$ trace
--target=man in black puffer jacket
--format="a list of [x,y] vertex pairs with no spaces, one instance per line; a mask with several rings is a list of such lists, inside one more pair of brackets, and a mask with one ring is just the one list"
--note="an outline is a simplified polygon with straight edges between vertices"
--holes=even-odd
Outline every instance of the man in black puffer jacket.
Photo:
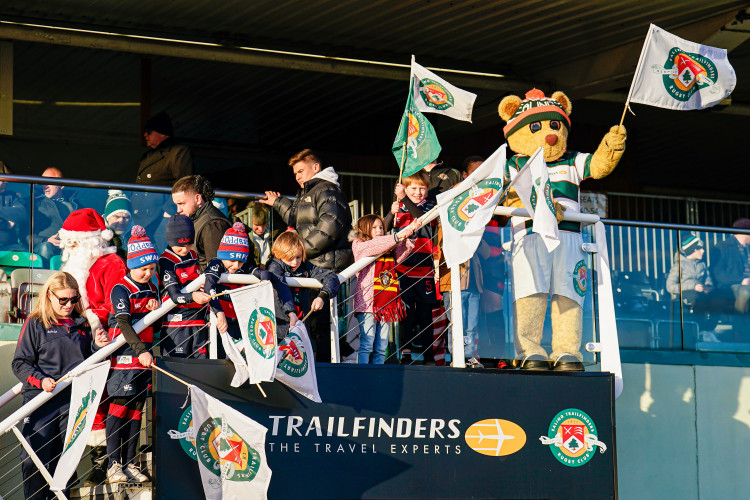
[[266,191],[266,199],[259,202],[273,207],[289,227],[295,228],[304,245],[307,258],[315,265],[338,273],[353,262],[351,247],[348,236],[352,223],[351,214],[347,200],[338,183],[338,176],[332,166],[322,170],[322,163],[318,155],[310,149],[304,149],[289,159],[289,163],[301,188],[293,201],[281,196],[278,192]]

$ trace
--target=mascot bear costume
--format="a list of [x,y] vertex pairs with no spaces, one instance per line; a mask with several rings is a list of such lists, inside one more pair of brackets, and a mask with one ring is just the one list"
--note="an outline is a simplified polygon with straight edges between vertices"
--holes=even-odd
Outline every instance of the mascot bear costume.
[[[541,236],[531,231],[532,222],[529,218],[513,217],[512,222],[514,239],[512,257],[514,297],[515,347],[522,369],[535,370],[584,371],[581,352],[582,306],[586,290],[585,256],[583,252],[580,223],[563,220],[565,210],[579,212],[580,182],[588,178],[604,178],[614,170],[625,149],[626,131],[623,126],[614,126],[604,137],[595,153],[591,154],[568,151],[567,142],[570,126],[571,102],[565,94],[558,91],[547,97],[539,90],[533,89],[522,99],[514,95],[505,97],[498,106],[498,113],[507,124],[503,130],[509,148],[516,154],[508,159],[505,170],[506,180],[513,179],[529,158],[539,147],[543,147],[544,159],[547,165],[560,236],[560,245],[549,253]],[[552,351],[550,356],[541,345],[545,315],[550,294],[551,295]],[[512,189],[504,204],[513,207],[523,207],[519,197]]]

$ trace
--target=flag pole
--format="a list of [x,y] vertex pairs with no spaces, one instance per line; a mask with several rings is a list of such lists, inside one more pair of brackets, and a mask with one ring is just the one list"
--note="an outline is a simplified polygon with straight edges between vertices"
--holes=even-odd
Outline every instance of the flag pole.
[[406,141],[403,142],[402,151],[402,157],[400,165],[400,169],[398,183],[401,184],[403,179],[403,172],[405,160],[407,143]]
[[167,376],[183,384],[189,388],[191,384],[163,369],[159,367],[155,364],[151,364],[151,368],[158,371]]

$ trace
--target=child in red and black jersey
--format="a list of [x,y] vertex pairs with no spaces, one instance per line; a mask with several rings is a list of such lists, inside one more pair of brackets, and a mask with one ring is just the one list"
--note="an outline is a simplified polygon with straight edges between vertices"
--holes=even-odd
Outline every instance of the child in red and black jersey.
[[154,328],[149,326],[139,333],[134,332],[133,325],[160,305],[156,288],[151,282],[158,258],[155,248],[142,226],[133,226],[129,240],[127,265],[130,271],[111,291],[111,309],[109,319],[109,335],[113,339],[122,333],[128,343],[116,351],[111,358],[111,370],[107,385],[110,402],[106,425],[107,453],[109,457],[108,482],[143,482],[148,479],[134,464],[142,411],[151,377],[149,368],[154,360],[150,351],[153,340]]
[[161,352],[164,356],[188,358],[207,358],[208,329],[206,322],[206,310],[205,305],[209,300],[208,294],[200,291],[182,294],[181,290],[189,283],[201,275],[197,255],[193,248],[195,233],[193,222],[186,215],[176,214],[169,219],[166,226],[166,239],[169,247],[159,258],[158,264],[160,285],[162,290],[162,301],[170,298],[176,305],[168,315],[162,325]]
[[[437,302],[434,274],[433,241],[435,222],[422,226],[414,232],[416,239],[413,251],[396,269],[398,273],[402,300],[406,309],[406,316],[402,322],[404,330],[403,338],[407,341],[402,350],[402,363],[410,363],[412,350],[418,342],[422,351],[425,364],[434,365],[432,317],[432,310]],[[429,187],[429,176],[423,170],[403,179],[403,183],[396,186],[395,194],[399,201],[394,203],[390,214],[386,219],[386,227],[390,230],[390,222],[395,219],[393,227],[397,232],[405,228],[434,207],[434,203],[426,198]]]

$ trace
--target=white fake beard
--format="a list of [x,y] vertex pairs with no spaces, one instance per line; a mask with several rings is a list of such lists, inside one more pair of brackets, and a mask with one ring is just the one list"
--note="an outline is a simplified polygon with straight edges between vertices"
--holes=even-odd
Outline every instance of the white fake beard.
[[[62,257],[63,263],[61,270],[67,272],[73,276],[78,283],[81,297],[84,309],[88,309],[89,307],[86,285],[92,265],[102,256],[115,251],[115,247],[109,247],[106,241],[99,237],[95,236],[78,241],[67,240],[63,242],[64,246]],[[70,243],[77,243],[77,246],[71,248]]]

